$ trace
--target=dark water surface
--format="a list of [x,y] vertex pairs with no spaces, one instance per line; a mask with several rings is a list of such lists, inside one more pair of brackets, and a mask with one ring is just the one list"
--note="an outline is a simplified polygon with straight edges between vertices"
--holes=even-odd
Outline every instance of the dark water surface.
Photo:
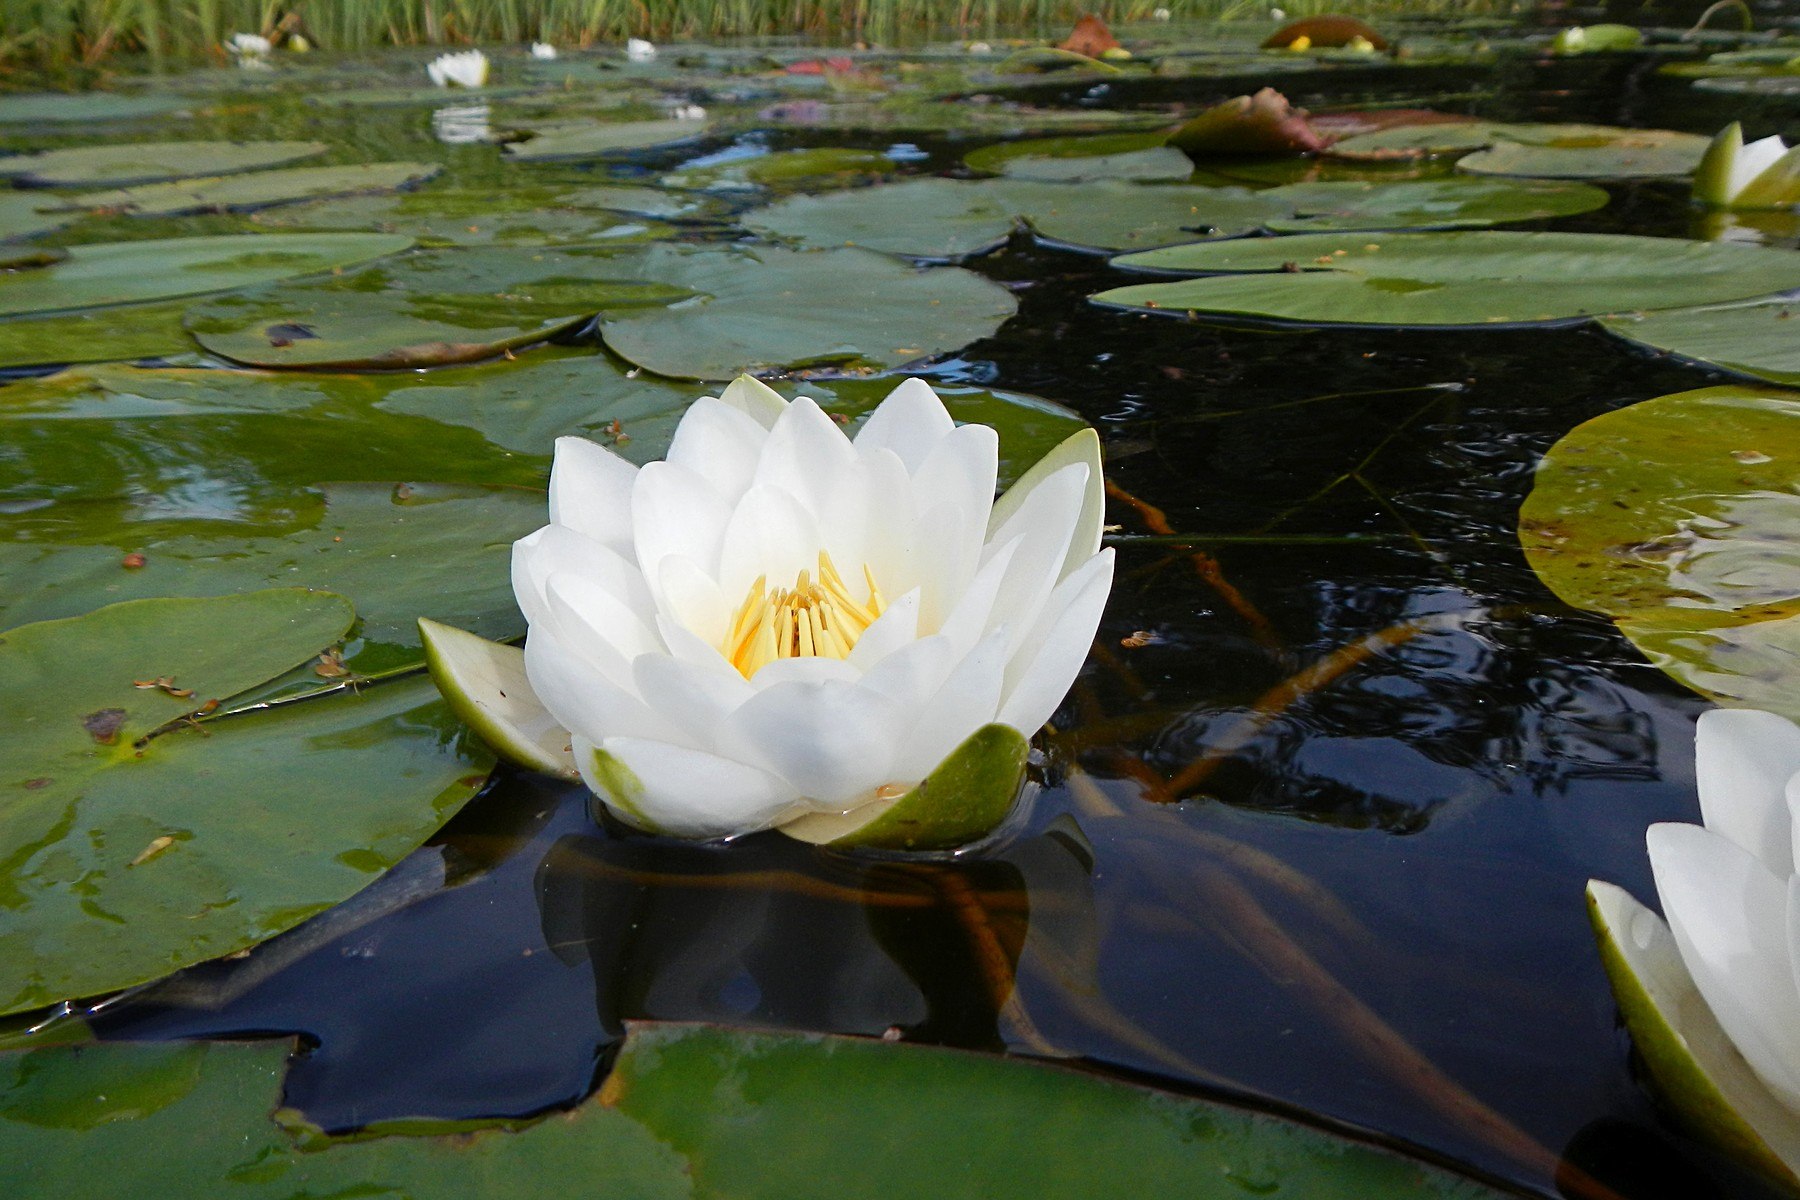
[[[1535,1192],[1554,1195],[1560,1155],[1630,1200],[1762,1194],[1664,1125],[1640,1088],[1586,921],[1583,884],[1602,877],[1653,901],[1642,831],[1653,820],[1696,820],[1691,729],[1705,703],[1648,666],[1603,618],[1566,608],[1526,568],[1514,529],[1536,458],[1574,424],[1617,407],[1725,377],[1637,351],[1588,328],[1423,332],[1238,327],[1100,311],[1083,297],[1126,280],[1101,260],[1019,242],[972,268],[1018,287],[1019,317],[940,368],[942,377],[1037,393],[1073,407],[1103,432],[1110,478],[1194,542],[1155,540],[1142,512],[1116,500],[1120,570],[1097,650],[1040,756],[1041,789],[1025,824],[999,848],[952,862],[892,861],[817,851],[768,835],[707,847],[618,834],[593,822],[582,790],[506,770],[435,842],[354,902],[236,962],[198,968],[102,1019],[104,1036],[138,1039],[295,1030],[311,1044],[290,1075],[287,1101],[334,1130],[406,1116],[522,1115],[569,1104],[590,1092],[627,1020],[646,1017],[865,1034],[1077,1059],[1182,1089],[1218,1091],[1375,1133]],[[1744,110],[1633,60],[1442,70],[1377,69],[1280,77],[1287,94],[1310,105],[1475,93],[1451,106],[1485,116],[1656,125],[1709,133]],[[1683,184],[1613,184],[1613,206],[1547,227],[1690,235]],[[361,138],[398,158],[430,135],[417,109],[304,113],[320,136]],[[1252,716],[1270,688],[1374,635],[1367,656],[1275,712]],[[1101,96],[1105,104],[1202,104],[1238,89],[1212,82],[1155,80]],[[918,170],[947,170],[970,144],[941,143]],[[493,148],[449,151],[477,179]],[[776,145],[841,144],[846,140],[786,133]],[[1519,1132],[1496,1136],[1483,1107]]]

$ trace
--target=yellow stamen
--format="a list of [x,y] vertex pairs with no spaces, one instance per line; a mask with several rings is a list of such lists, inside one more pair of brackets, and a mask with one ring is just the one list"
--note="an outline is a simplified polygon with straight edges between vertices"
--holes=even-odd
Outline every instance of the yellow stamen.
[[887,606],[867,565],[862,570],[869,594],[860,600],[851,594],[828,554],[820,552],[816,582],[811,571],[799,571],[794,588],[769,590],[766,576],[756,579],[733,618],[720,650],[747,679],[776,658],[807,657],[847,658],[864,631],[878,619]]

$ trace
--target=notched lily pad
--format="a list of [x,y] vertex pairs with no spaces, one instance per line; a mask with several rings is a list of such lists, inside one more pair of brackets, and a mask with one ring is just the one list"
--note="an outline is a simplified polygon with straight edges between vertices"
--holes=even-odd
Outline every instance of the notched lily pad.
[[199,179],[80,194],[66,199],[67,207],[79,210],[103,210],[145,216],[165,216],[207,212],[241,212],[324,197],[390,191],[424,182],[443,169],[437,163],[387,162],[287,169]]
[[665,304],[690,294],[683,289],[634,279],[628,267],[613,270],[606,252],[542,250],[529,254],[512,251],[463,249],[421,253],[308,282],[281,284],[203,302],[190,309],[183,324],[206,350],[233,361],[259,367],[366,370],[409,369],[476,361],[545,339],[601,313]]
[[0,1015],[115,990],[260,942],[349,895],[418,844],[471,795],[482,763],[444,740],[415,684],[288,711],[212,723],[207,733],[170,724],[313,656],[345,634],[355,614],[337,594],[286,588],[208,599],[157,599],[117,603],[76,618],[21,626],[0,635],[0,718],[12,733],[0,748],[0,784],[11,792],[0,814],[0,893],[9,915],[0,935]]
[[330,147],[324,142],[302,141],[234,142],[224,141],[195,141],[187,142],[139,142],[111,145],[64,148],[0,158],[0,175],[11,176],[19,187],[119,187],[201,176],[217,176],[272,167],[322,154]]
[[1630,310],[1669,308],[1774,293],[1800,286],[1800,261],[1790,252],[1622,235],[1479,231],[1436,234],[1314,235],[1182,246],[1122,256],[1113,263],[1125,268],[1164,271],[1254,272],[1113,289],[1092,297],[1095,303],[1175,314],[1205,310],[1322,324],[1446,326],[1559,321]]
[[1634,343],[1669,352],[1731,371],[1791,386],[1800,386],[1800,300],[1780,299],[1746,304],[1608,316],[1601,322],[1609,332]]
[[697,297],[632,319],[604,319],[600,332],[610,348],[633,363],[669,377],[725,380],[745,371],[810,367],[888,367],[952,350],[991,333],[1017,310],[1011,292],[981,277],[952,266],[920,271],[879,254],[855,248],[805,253],[774,249],[653,246],[631,255],[635,275],[692,290]]
[[1709,388],[1663,396],[1602,415],[1576,427],[1545,455],[1520,515],[1520,538],[1533,569],[1566,603],[1607,614],[1652,663],[1690,688],[1722,703],[1767,709],[1800,719],[1800,557],[1790,533],[1800,514],[1800,393],[1745,386]]
[[205,294],[344,267],[408,249],[412,239],[395,235],[360,233],[321,233],[315,234],[241,235],[137,241],[78,246],[70,249],[67,260],[39,270],[0,274],[0,316],[66,311]]

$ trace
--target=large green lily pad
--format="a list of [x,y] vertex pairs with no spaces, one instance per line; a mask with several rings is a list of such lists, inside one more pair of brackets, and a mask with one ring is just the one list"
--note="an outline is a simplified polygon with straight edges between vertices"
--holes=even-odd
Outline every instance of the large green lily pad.
[[690,1200],[709,1195],[756,1200],[814,1194],[823,1179],[840,1199],[1029,1195],[1059,1200],[1108,1194],[1175,1194],[1208,1200],[1281,1190],[1319,1200],[1379,1196],[1387,1200],[1487,1200],[1499,1193],[1430,1165],[1281,1118],[1018,1059],[852,1038],[730,1030],[704,1026],[635,1024],[600,1095],[571,1112],[481,1131],[466,1123],[411,1121],[379,1138],[326,1138],[288,1110],[272,1121],[291,1042],[57,1046],[0,1056],[0,1157],[31,1167],[13,1178],[15,1200],[62,1200],[91,1193],[95,1162],[105,1162],[108,1200],[232,1194],[250,1200],[287,1200],[297,1194],[426,1196],[454,1200],[594,1191],[635,1200]]
[[487,770],[483,758],[460,749],[428,683],[417,681],[145,738],[160,726],[310,658],[343,634],[354,616],[348,601],[329,593],[276,589],[211,599],[156,599],[111,605],[80,617],[22,626],[0,635],[0,717],[10,734],[0,752],[0,785],[10,792],[0,816],[0,891],[9,915],[0,932],[0,1014],[112,991],[259,943],[353,894],[419,844],[471,796]]
[[663,304],[690,294],[681,288],[637,281],[628,265],[616,268],[607,251],[454,249],[414,254],[308,282],[283,283],[200,302],[185,317],[185,328],[208,351],[233,361],[261,367],[324,369],[406,369],[480,360],[551,336],[601,313]]
[[627,217],[604,203],[604,190],[522,186],[503,188],[437,187],[393,196],[371,196],[326,200],[257,215],[257,223],[269,228],[368,230],[407,235],[426,245],[449,246],[600,244],[651,240],[672,235],[673,231],[654,221]]
[[1800,719],[1800,554],[1791,532],[1800,516],[1800,393],[1746,386],[1709,388],[1659,397],[1593,418],[1568,433],[1544,458],[1520,515],[1520,537],[1533,570],[1567,603],[1609,615],[1650,661],[1685,685],[1722,703],[1767,709]]
[[1456,178],[1385,182],[1331,182],[1290,184],[1272,192],[1297,210],[1294,217],[1277,217],[1265,222],[1267,228],[1282,233],[1305,233],[1314,231],[1481,227],[1503,222],[1537,220],[1591,211],[1603,207],[1610,197],[1603,189],[1578,183]]
[[779,151],[700,166],[686,167],[663,176],[659,182],[666,188],[696,190],[724,194],[770,190],[778,192],[813,191],[859,186],[888,176],[898,167],[894,160],[878,151],[838,147],[819,147]]
[[985,147],[965,155],[965,163],[974,170],[1048,182],[1080,182],[1104,180],[1184,180],[1193,174],[1194,164],[1181,152],[1166,145],[1166,135],[1161,131],[1016,141]]
[[424,181],[442,170],[438,164],[411,162],[386,162],[285,169],[164,183],[81,194],[66,199],[67,206],[74,209],[100,209],[146,216],[164,216],[204,212],[247,211],[322,197],[394,190]]
[[1800,387],[1800,301],[1773,300],[1748,304],[1610,316],[1601,322],[1608,331],[1630,341],[1743,374]]
[[351,265],[407,249],[412,240],[398,235],[363,233],[235,235],[109,243],[72,247],[67,260],[39,270],[0,274],[0,316],[92,308],[222,291]]
[[0,242],[26,237],[56,229],[73,221],[77,214],[44,210],[54,206],[55,201],[40,194],[14,192],[0,194]]
[[165,116],[190,106],[192,101],[177,95],[134,94],[91,91],[78,93],[24,93],[0,96],[0,123],[34,125],[47,124],[88,124]]
[[[154,596],[214,596],[271,585],[295,583],[330,589],[354,601],[360,622],[354,640],[345,646],[344,663],[354,673],[375,674],[423,662],[414,621],[426,615],[500,639],[524,632],[513,600],[508,570],[511,542],[544,524],[544,495],[529,489],[424,483],[329,482],[295,498],[297,527],[250,533],[236,527],[208,528],[206,522],[148,522],[75,531],[89,536],[46,542],[0,542],[0,565],[10,584],[0,603],[0,622],[9,624],[75,615],[111,601]],[[126,546],[146,559],[141,569],[120,568]],[[314,686],[331,682],[313,675]]]
[[600,329],[608,346],[631,362],[666,376],[725,380],[745,371],[814,366],[887,367],[952,350],[992,333],[1016,311],[1016,300],[1005,288],[954,266],[919,271],[877,253],[855,248],[813,252],[728,247],[693,248],[656,245],[630,255],[637,276],[691,289],[700,296],[632,319],[605,319]]
[[431,85],[335,89],[311,92],[305,97],[309,104],[336,107],[371,108],[425,106],[466,105],[527,95],[536,89],[528,86],[488,86],[477,88],[448,88]]
[[1066,247],[1094,251],[1117,251],[1240,236],[1293,212],[1289,203],[1275,192],[1226,187],[1197,187],[1107,183],[1069,185],[1008,181],[1003,185],[1038,238]]
[[1687,306],[1767,294],[1800,286],[1800,259],[1789,251],[1618,235],[1478,231],[1435,234],[1340,235],[1324,234],[1183,246],[1123,256],[1112,261],[1118,266],[1163,271],[1261,272],[1118,288],[1093,296],[1095,303],[1176,314],[1192,311],[1225,312],[1303,322],[1407,326],[1446,326],[1557,321],[1630,310]]
[[527,141],[510,144],[504,148],[505,158],[517,162],[539,162],[603,157],[634,152],[693,140],[705,135],[711,126],[704,120],[671,119],[633,122],[590,122],[554,127],[541,131]]
[[31,187],[118,187],[200,176],[223,175],[272,167],[324,153],[330,147],[324,142],[298,141],[240,142],[216,141],[138,142],[113,145],[62,148],[0,159],[0,175],[11,176],[19,186]]
[[1502,141],[1457,161],[1457,171],[1478,174],[1568,179],[1677,178],[1691,174],[1704,154],[1710,139],[1698,135],[1660,130],[1617,131],[1604,135],[1575,132],[1566,136],[1524,141]]
[[0,320],[0,368],[51,364],[137,360],[177,354],[193,348],[180,323],[189,301],[178,300],[141,305],[118,306],[84,312],[29,316]]

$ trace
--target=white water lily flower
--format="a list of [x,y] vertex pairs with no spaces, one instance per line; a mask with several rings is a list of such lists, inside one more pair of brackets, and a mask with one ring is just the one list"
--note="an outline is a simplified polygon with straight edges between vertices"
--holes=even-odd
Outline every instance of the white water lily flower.
[[670,117],[677,120],[703,120],[707,115],[706,109],[702,106],[690,103],[678,105],[670,110]]
[[653,43],[643,39],[631,38],[626,43],[625,52],[628,60],[634,62],[648,62],[656,58],[657,50]]
[[1658,893],[1682,960],[1721,1027],[1761,1081],[1789,1108],[1800,1113],[1800,923],[1800,877],[1795,876],[1795,807],[1800,805],[1800,727],[1780,716],[1759,710],[1710,710],[1700,718],[1696,738],[1696,777],[1704,826],[1668,822],[1650,826],[1647,841]]
[[239,32],[232,35],[226,47],[231,54],[241,60],[259,60],[271,54],[272,45],[269,39],[260,35]]
[[844,813],[907,791],[980,727],[998,722],[1029,736],[1053,715],[1086,657],[1112,583],[1113,552],[1100,549],[1104,503],[1096,437],[1087,430],[1050,454],[996,502],[998,435],[986,425],[957,426],[927,383],[907,379],[884,400],[852,439],[808,398],[790,402],[749,377],[693,404],[677,427],[666,459],[638,469],[593,441],[559,438],[550,483],[550,524],[514,544],[513,588],[530,627],[523,665],[536,698],[567,730],[582,779],[627,823],[681,836],[732,836],[817,813]]
[[427,73],[434,84],[440,87],[457,86],[469,88],[485,87],[489,76],[490,64],[485,54],[478,49],[443,55],[427,65]]
[[553,61],[558,58],[558,51],[552,44],[541,42],[531,44],[529,51],[531,57],[536,60]]
[[1695,200],[1712,207],[1731,209],[1758,209],[1785,208],[1800,203],[1800,146],[1789,148],[1777,134],[1745,144],[1740,123],[1734,122],[1716,136],[1695,171],[1693,193]]

